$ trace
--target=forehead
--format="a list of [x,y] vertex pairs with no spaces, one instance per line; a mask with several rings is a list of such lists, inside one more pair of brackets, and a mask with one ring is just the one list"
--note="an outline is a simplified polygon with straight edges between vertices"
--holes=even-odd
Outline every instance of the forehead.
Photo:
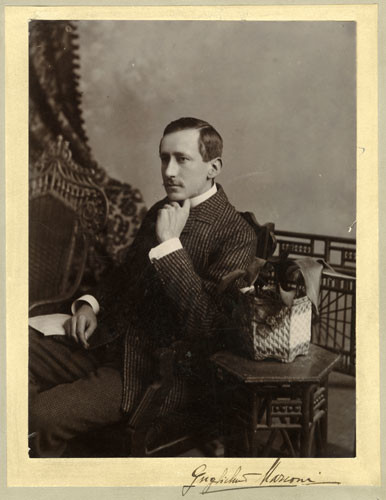
[[199,130],[195,129],[188,129],[184,130],[178,131],[165,135],[162,139],[160,149],[160,153],[168,153],[183,152],[193,154],[199,154]]

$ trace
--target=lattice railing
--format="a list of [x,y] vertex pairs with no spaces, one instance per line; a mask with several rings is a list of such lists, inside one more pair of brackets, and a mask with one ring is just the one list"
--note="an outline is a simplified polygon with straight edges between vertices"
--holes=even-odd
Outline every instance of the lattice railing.
[[335,270],[346,274],[355,275],[356,261],[356,240],[351,238],[335,237],[320,235],[275,230],[275,234],[277,238],[278,244],[277,252],[282,253],[288,250],[290,255],[300,255],[318,257],[322,258],[332,266]]
[[356,346],[355,327],[355,314],[356,282],[355,277],[350,276],[346,277],[331,277],[328,273],[324,273],[322,280],[319,307],[319,316],[314,314],[313,318],[312,333],[312,342],[335,352],[339,352],[342,357],[339,370],[355,376],[355,350]]
[[312,342],[342,355],[342,360],[339,370],[355,376],[355,360],[356,338],[355,334],[356,292],[355,266],[356,258],[356,240],[352,239],[283,231],[275,231],[277,242],[276,255],[288,251],[290,256],[302,255],[322,258],[332,266],[339,274],[333,274],[326,270],[323,274],[320,294],[319,315],[313,314],[312,335]]

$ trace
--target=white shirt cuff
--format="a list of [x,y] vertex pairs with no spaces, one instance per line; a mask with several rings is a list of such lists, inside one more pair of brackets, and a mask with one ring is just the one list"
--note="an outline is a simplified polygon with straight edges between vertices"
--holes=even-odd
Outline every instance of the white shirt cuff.
[[98,301],[91,295],[84,295],[72,303],[71,307],[71,311],[74,315],[79,306],[79,302],[85,302],[89,304],[92,308],[95,314],[97,315],[100,309],[100,307]]
[[150,250],[149,254],[149,258],[151,261],[159,259],[175,251],[183,248],[179,238],[172,238],[165,241]]

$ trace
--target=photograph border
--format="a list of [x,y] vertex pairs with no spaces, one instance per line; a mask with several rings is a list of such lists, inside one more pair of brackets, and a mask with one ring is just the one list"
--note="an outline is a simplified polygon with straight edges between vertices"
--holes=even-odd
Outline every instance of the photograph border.
[[[18,7],[5,7],[6,82],[6,126],[5,139],[6,161],[6,258],[7,296],[6,301],[7,341],[7,470],[9,486],[116,486],[147,485],[146,478],[156,469],[159,480],[152,483],[157,486],[184,484],[193,468],[201,463],[203,459],[142,459],[138,458],[118,459],[28,459],[26,438],[27,392],[19,390],[26,385],[27,342],[25,336],[28,305],[27,289],[28,235],[28,212],[19,209],[28,198],[27,173],[28,115],[28,39],[26,27],[29,19],[101,19],[122,17],[134,19],[289,20],[353,20],[357,22],[358,60],[358,134],[357,181],[358,190],[357,199],[358,280],[357,309],[358,352],[357,381],[358,399],[357,458],[353,459],[312,459],[293,459],[283,462],[288,473],[321,474],[324,481],[338,481],[343,485],[380,485],[380,448],[378,334],[378,196],[377,169],[377,5],[270,6],[266,7],[249,5],[241,7],[140,7]],[[242,463],[250,468],[253,461],[257,460],[259,468],[268,466],[273,460],[267,459],[209,459],[213,473],[221,473],[225,461],[229,469]],[[365,434],[364,417],[372,432]],[[177,471],[173,466],[178,460]],[[370,405],[372,411],[366,413]]]

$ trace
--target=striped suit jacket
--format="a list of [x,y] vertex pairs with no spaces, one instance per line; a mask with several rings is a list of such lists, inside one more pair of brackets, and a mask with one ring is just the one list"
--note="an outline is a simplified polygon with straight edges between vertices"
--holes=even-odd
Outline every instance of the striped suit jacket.
[[122,354],[122,364],[124,384],[122,407],[124,412],[130,412],[135,408],[154,375],[152,354],[156,348],[168,346],[175,340],[190,339],[194,347],[192,356],[176,375],[173,388],[160,413],[185,404],[187,386],[196,386],[200,379],[205,382],[205,362],[211,353],[221,342],[221,334],[217,327],[222,314],[216,290],[221,278],[234,269],[247,267],[256,253],[256,237],[254,231],[229,202],[221,186],[217,185],[217,193],[191,210],[188,219],[180,237],[183,248],[152,262],[148,258],[149,250],[157,245],[155,227],[158,210],[164,205],[166,199],[160,201],[149,210],[129,251],[124,265],[109,274],[93,292],[101,307],[98,329],[90,340],[91,348],[105,344],[115,346],[114,356]]

